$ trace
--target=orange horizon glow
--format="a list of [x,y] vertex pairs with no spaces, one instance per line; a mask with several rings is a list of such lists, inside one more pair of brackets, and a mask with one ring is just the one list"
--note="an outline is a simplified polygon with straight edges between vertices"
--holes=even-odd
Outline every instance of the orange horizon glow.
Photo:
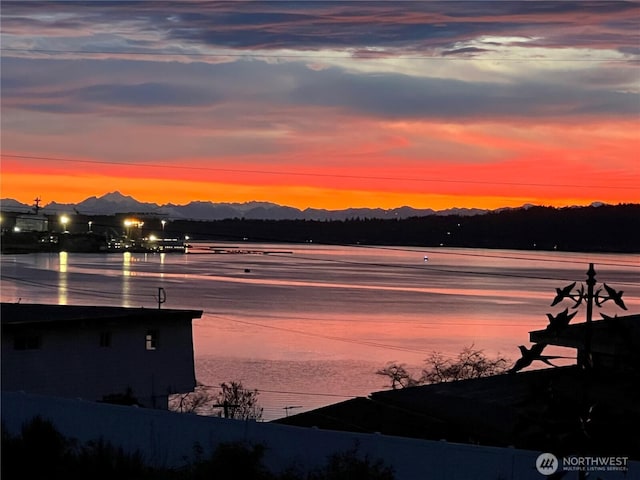
[[[471,208],[492,209],[530,204],[560,207],[602,202],[612,204],[640,202],[640,168],[637,161],[640,143],[636,122],[627,120],[592,122],[529,124],[524,121],[505,124],[488,121],[470,125],[428,121],[390,121],[381,123],[361,117],[352,119],[355,130],[346,132],[335,130],[333,142],[302,138],[296,144],[290,137],[284,151],[206,158],[180,156],[144,162],[131,158],[112,161],[103,159],[27,152],[16,150],[2,152],[0,195],[30,205],[36,196],[44,203],[78,203],[90,197],[117,191],[143,202],[185,205],[195,200],[219,203],[269,202],[300,209],[393,208],[405,206],[438,210],[450,208]],[[140,142],[151,142],[158,134],[140,130]]]
[[319,148],[307,139],[278,154],[259,154],[212,159],[179,157],[145,163],[132,161],[112,162],[94,158],[50,157],[19,151],[3,152],[0,178],[1,196],[30,205],[36,196],[44,203],[78,203],[90,197],[117,191],[143,202],[184,205],[196,200],[220,203],[269,202],[300,209],[393,208],[405,206],[438,210],[450,208],[472,208],[491,209],[531,204],[558,207],[590,204],[594,202],[613,204],[640,202],[640,168],[637,161],[640,143],[635,122],[624,121],[569,125],[503,125],[487,123],[469,126],[440,122],[386,122],[374,143],[360,136],[350,144],[350,133],[337,136],[340,153],[334,145],[328,161],[323,143]]
[[214,203],[241,203],[253,201],[264,201],[300,209],[317,208],[332,210],[351,208],[377,208],[390,209],[405,206],[438,210],[450,208],[469,208],[492,209],[504,207],[518,207],[528,203],[556,207],[579,205],[588,205],[596,201],[612,204],[639,202],[625,195],[625,191],[613,189],[602,191],[595,197],[575,196],[525,195],[521,196],[462,193],[455,194],[410,192],[394,190],[383,191],[290,185],[271,186],[267,185],[225,184],[206,181],[195,181],[164,179],[141,179],[85,174],[51,174],[13,173],[3,172],[1,192],[2,198],[10,198],[31,206],[35,197],[41,198],[44,205],[52,202],[61,203],[78,203],[92,196],[98,197],[116,191],[132,197],[141,202],[155,203],[159,205],[170,203],[182,205],[195,201],[210,201]]

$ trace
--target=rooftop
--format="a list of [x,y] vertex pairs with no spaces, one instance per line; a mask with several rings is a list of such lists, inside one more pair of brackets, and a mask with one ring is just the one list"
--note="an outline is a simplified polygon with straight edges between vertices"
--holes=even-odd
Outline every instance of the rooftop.
[[200,318],[203,312],[198,310],[166,309],[137,308],[102,306],[66,305],[7,303],[2,302],[0,306],[0,320],[3,327],[13,325],[56,324],[64,324],[80,322],[123,322],[144,319],[161,319],[169,321]]
[[[640,459],[640,438],[630,433],[640,431],[640,391],[636,388],[640,377],[638,357],[640,332],[640,314],[592,322],[592,351],[625,360],[626,369],[609,368],[603,363],[600,368],[586,368],[576,365],[515,372],[486,377],[375,392],[364,398],[359,398],[277,420],[284,424],[361,432],[378,432],[389,435],[458,442],[556,452],[560,454],[574,454],[627,455],[634,459]],[[583,348],[584,331],[587,327],[584,323],[568,326],[557,333],[546,330],[531,332],[531,341],[577,348]]]
[[612,317],[606,316],[601,320],[592,321],[590,325],[585,322],[574,324],[570,324],[559,330],[548,328],[530,332],[530,342],[550,344],[573,348],[583,348],[587,327],[592,329],[591,347],[594,353],[605,353],[611,355],[626,356],[637,355],[640,350],[640,314],[619,317]]

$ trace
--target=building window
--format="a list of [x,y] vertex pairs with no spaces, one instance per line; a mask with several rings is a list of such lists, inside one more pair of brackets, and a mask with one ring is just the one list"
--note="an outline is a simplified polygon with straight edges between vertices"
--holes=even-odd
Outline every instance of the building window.
[[102,332],[100,333],[99,342],[99,346],[104,348],[108,348],[111,347],[111,343],[112,339],[111,332]]
[[36,350],[41,348],[41,337],[37,335],[23,335],[14,337],[14,350]]
[[148,330],[146,336],[146,350],[156,350],[158,346],[158,331],[156,330]]

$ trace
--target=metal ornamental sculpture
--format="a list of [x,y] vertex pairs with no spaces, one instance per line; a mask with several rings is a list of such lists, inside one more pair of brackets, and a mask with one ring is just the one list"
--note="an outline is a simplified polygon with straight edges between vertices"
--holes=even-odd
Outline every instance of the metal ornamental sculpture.
[[[588,309],[592,300],[597,307],[601,307],[606,301],[611,300],[622,309],[628,310],[622,299],[623,291],[617,291],[604,283],[602,288],[600,288],[593,294],[593,287],[595,284],[595,270],[593,270],[593,264],[590,264],[590,268],[588,272],[587,284],[588,288],[586,294],[585,293],[583,284],[574,294],[572,291],[577,283],[575,282],[561,289],[556,288],[557,294],[550,306],[554,306],[567,298],[571,299],[574,303],[573,308],[577,308],[583,301],[587,302]],[[603,287],[606,292],[606,296],[602,294]],[[591,321],[588,316],[587,321]]]
[[528,349],[524,345],[520,345],[519,348],[521,352],[521,358],[518,359],[514,365],[508,372],[510,373],[514,373],[530,365],[535,361],[541,361],[551,366],[556,366],[549,361],[555,358],[560,358],[556,356],[541,355],[546,345],[545,343],[537,343]]
[[[608,301],[612,301],[620,308],[628,310],[622,299],[623,291],[617,291],[605,283],[601,287],[594,291],[596,283],[594,264],[590,263],[587,273],[586,288],[582,284],[576,289],[577,281],[562,288],[556,288],[556,295],[550,306],[554,306],[567,299],[573,302],[572,309],[576,309],[584,302],[586,306],[585,338],[583,355],[578,358],[578,364],[583,368],[591,368],[591,346],[593,306],[600,308]],[[542,351],[547,345],[543,343],[536,343],[529,350],[523,346],[519,346],[522,356],[509,371],[513,373],[529,365],[534,361],[538,360],[550,364],[549,359],[559,357],[541,356]],[[568,307],[556,315],[548,314],[549,323],[545,330],[557,334],[567,327],[578,312],[569,313]],[[601,314],[604,320],[611,319],[608,315]]]

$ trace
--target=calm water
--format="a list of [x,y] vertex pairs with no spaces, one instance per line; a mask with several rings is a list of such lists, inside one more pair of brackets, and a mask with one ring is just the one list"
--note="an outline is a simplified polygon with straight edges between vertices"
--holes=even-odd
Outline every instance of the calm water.
[[[340,247],[311,245],[214,244],[216,247],[245,253],[212,253],[211,244],[196,244],[189,254],[52,254],[2,255],[1,301],[34,303],[87,304],[155,307],[159,287],[167,293],[164,307],[204,310],[203,318],[193,323],[196,369],[199,382],[214,386],[224,381],[239,380],[248,388],[258,388],[266,420],[284,416],[385,388],[385,379],[374,374],[389,361],[404,363],[418,372],[422,360],[435,350],[450,358],[471,344],[492,356],[501,354],[514,360],[519,356],[517,345],[528,344],[528,332],[546,327],[546,313],[558,313],[562,308],[549,306],[557,287],[585,280],[589,263],[595,263],[597,279],[623,291],[628,313],[640,313],[640,255],[517,252],[503,250]],[[609,315],[625,313],[608,302],[601,311]],[[583,308],[573,322],[585,317]]]

